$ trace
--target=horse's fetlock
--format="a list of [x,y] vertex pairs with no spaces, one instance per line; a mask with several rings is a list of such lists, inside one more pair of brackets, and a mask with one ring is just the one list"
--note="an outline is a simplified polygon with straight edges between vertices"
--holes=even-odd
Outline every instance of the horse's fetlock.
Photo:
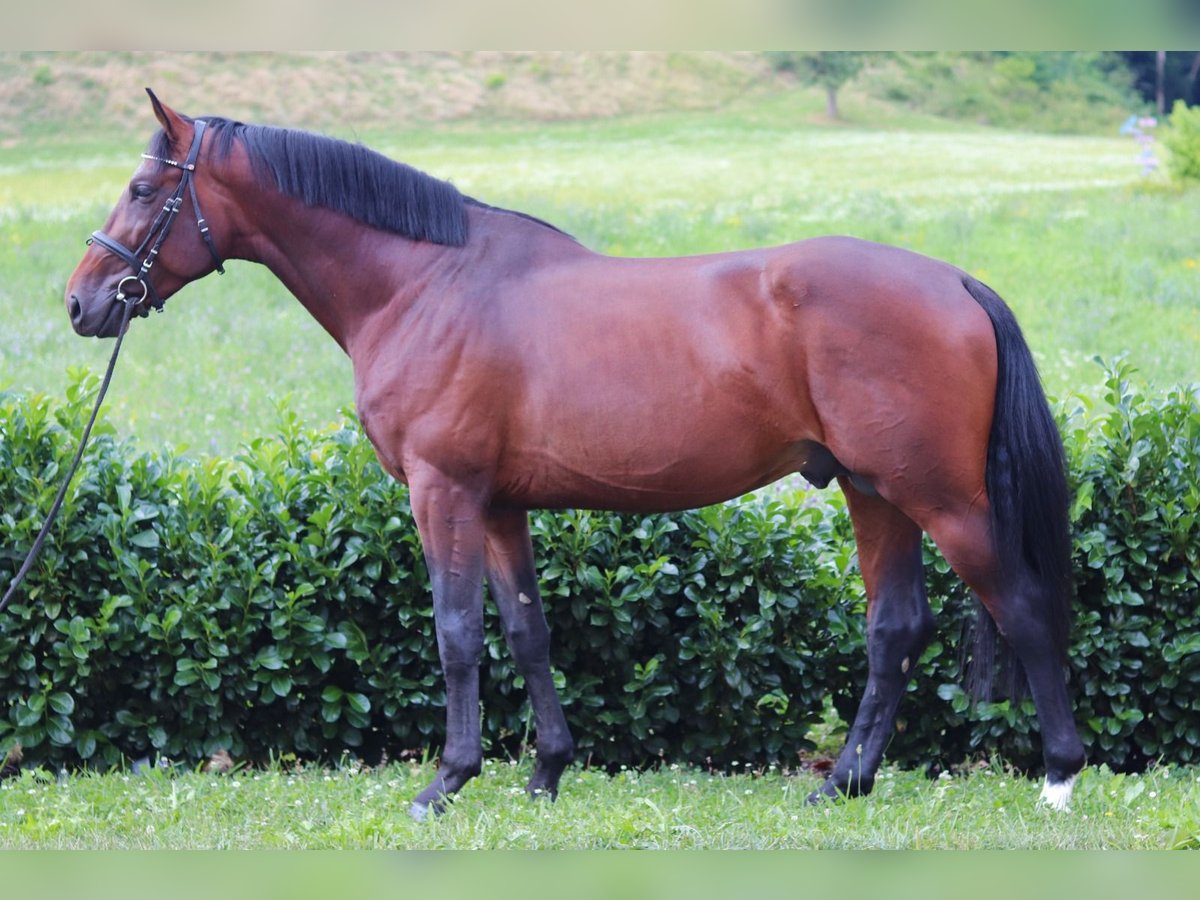
[[482,753],[458,753],[444,754],[441,759],[441,768],[447,776],[453,776],[464,781],[478,776],[482,770]]
[[569,737],[564,743],[547,743],[539,739],[537,746],[537,756],[539,767],[560,771],[572,763],[575,758],[575,744]]

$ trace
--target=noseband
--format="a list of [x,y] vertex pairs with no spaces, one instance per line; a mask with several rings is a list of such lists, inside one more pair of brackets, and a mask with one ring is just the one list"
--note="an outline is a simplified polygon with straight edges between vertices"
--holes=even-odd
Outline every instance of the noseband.
[[[201,212],[194,184],[194,175],[207,122],[203,120],[195,120],[194,136],[187,158],[183,163],[143,153],[141,157],[180,169],[182,174],[179,184],[153,222],[148,233],[136,250],[132,250],[102,231],[94,231],[88,243],[95,242],[124,261],[135,274],[124,277],[118,284],[115,299],[119,302],[126,302],[125,285],[130,282],[142,285],[142,299],[159,311],[163,309],[165,302],[154,289],[148,277],[155,260],[181,208],[185,191],[189,192],[199,231],[214,262],[218,273],[224,274],[223,262],[215,247],[206,221]],[[143,308],[140,313],[143,317],[148,312]]]

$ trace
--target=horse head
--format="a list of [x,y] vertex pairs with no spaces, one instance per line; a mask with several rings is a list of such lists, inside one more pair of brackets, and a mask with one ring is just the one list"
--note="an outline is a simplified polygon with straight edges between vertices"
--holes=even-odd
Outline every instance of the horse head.
[[[165,105],[147,88],[161,130],[153,137],[127,187],[105,223],[104,229],[93,233],[88,250],[69,279],[64,300],[74,329],[83,336],[115,337],[121,327],[123,304],[135,304],[137,313],[144,316],[151,307],[161,309],[165,300],[186,284],[216,270],[223,272],[222,258],[217,250],[213,231],[219,231],[224,204],[218,199],[219,186],[210,178],[197,180],[197,173],[205,168],[213,154],[202,152],[207,123],[181,115]],[[202,205],[219,214],[215,224],[210,224],[201,211]],[[176,220],[183,210],[191,210],[184,223],[175,229]]]

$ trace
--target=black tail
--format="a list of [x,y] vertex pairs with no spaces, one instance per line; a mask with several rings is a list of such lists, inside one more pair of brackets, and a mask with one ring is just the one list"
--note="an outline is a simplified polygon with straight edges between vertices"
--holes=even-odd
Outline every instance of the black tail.
[[[986,487],[991,506],[993,540],[1002,567],[1041,608],[1034,607],[1034,614],[1043,620],[1037,624],[1050,630],[1061,662],[1066,660],[1071,618],[1071,543],[1064,452],[1060,434],[1043,392],[1034,360],[1011,310],[993,290],[969,276],[963,280],[965,288],[990,317],[995,332],[997,349],[997,381],[986,468]],[[1010,671],[1006,688],[1017,696],[1024,693],[1024,676],[1014,659],[1001,666],[993,653],[997,641],[995,624],[981,607],[977,616],[974,663],[969,680],[977,697],[991,697],[993,678],[998,668]],[[1001,643],[1001,653],[1007,656],[1007,645]]]

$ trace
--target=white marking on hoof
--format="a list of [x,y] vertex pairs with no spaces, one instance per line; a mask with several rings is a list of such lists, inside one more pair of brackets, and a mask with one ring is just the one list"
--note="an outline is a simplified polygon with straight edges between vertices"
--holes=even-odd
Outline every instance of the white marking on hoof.
[[525,605],[529,605],[533,603],[532,599],[523,592],[519,592],[518,597],[519,602]]
[[1077,776],[1073,775],[1064,781],[1055,783],[1047,779],[1043,787],[1040,797],[1040,801],[1051,808],[1058,810],[1066,810],[1072,794],[1073,786]]
[[907,673],[909,669],[910,665],[910,660],[907,656],[901,661],[901,669],[902,673]]
[[429,809],[428,805],[414,802],[410,806],[409,813],[411,818],[417,822],[422,822],[426,821],[429,815]]

